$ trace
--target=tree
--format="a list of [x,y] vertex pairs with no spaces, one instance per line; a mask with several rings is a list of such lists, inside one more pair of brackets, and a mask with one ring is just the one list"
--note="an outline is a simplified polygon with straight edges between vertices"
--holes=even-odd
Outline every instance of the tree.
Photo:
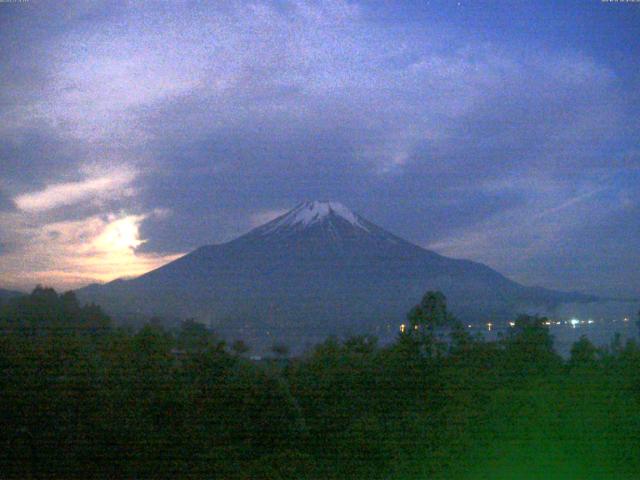
[[418,335],[424,335],[424,331],[433,334],[439,327],[450,326],[453,320],[453,316],[448,311],[444,294],[438,291],[428,291],[423,297],[420,303],[413,308],[408,314],[409,324],[409,333],[418,332]]
[[423,297],[420,303],[412,308],[408,314],[408,328],[404,333],[416,342],[423,354],[434,356],[440,353],[443,348],[443,342],[437,338],[438,331],[444,327],[452,327],[455,321],[453,315],[448,312],[444,294],[438,291],[428,291]]
[[542,373],[554,366],[560,365],[561,360],[553,348],[553,339],[546,324],[548,318],[539,316],[521,315],[516,319],[514,326],[503,341],[507,357],[505,366],[515,374],[519,376],[529,373]]
[[237,339],[232,343],[231,348],[233,352],[240,356],[246,354],[250,349],[250,348],[243,340],[239,339]]
[[207,329],[205,325],[191,318],[182,322],[180,329],[177,336],[177,344],[178,348],[187,352],[192,353],[202,352],[209,348],[215,348],[220,345],[220,341],[214,333]]
[[289,353],[289,348],[287,345],[281,344],[274,344],[271,349],[271,350],[276,356],[277,357],[282,359],[283,358],[287,357]]
[[371,355],[377,350],[378,344],[378,338],[370,335],[355,335],[357,336],[352,336],[344,340],[343,345],[345,351],[361,355]]
[[573,367],[593,367],[596,363],[598,350],[588,339],[585,335],[582,335],[578,341],[574,343],[571,349],[570,356],[569,365]]
[[59,296],[54,289],[37,286],[30,295],[21,296],[10,300],[0,311],[0,325],[3,330],[20,332],[24,335],[55,335],[75,333],[88,333],[92,334],[105,331],[111,327],[111,318],[105,314],[99,306],[93,305],[80,306],[74,292],[67,292]]
[[452,322],[450,334],[450,345],[449,352],[452,354],[460,354],[469,351],[474,345],[474,339],[464,326],[460,321],[454,320]]

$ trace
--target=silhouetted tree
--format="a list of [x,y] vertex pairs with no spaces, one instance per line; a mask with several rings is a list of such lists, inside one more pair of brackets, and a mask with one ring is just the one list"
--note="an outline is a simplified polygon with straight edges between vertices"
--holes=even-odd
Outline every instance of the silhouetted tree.
[[540,373],[548,371],[561,364],[561,359],[553,348],[553,339],[546,324],[548,318],[528,315],[520,315],[515,321],[514,327],[510,329],[503,343],[507,357],[504,362],[504,367],[517,377],[523,378],[532,373]]
[[418,346],[421,352],[432,357],[443,352],[444,347],[444,343],[438,336],[438,330],[444,327],[451,327],[454,322],[454,316],[447,311],[446,298],[440,291],[428,291],[423,297],[420,303],[411,309],[407,316],[408,326],[405,335],[412,339]]
[[67,292],[59,296],[54,289],[37,286],[30,295],[19,296],[10,300],[0,310],[0,329],[5,330],[18,330],[27,335],[49,335],[99,333],[111,328],[111,318],[104,313],[100,307],[93,305],[80,306],[74,292]]
[[176,342],[178,348],[187,352],[192,353],[201,352],[210,348],[219,348],[221,340],[203,324],[193,319],[187,319],[181,323],[180,329],[178,332]]
[[272,352],[279,358],[286,358],[289,353],[289,348],[287,345],[281,344],[274,344],[271,349]]
[[[504,473],[513,478],[539,477],[588,478],[596,471],[614,478],[636,478],[640,468],[640,349],[635,342],[616,342],[608,351],[596,349],[585,337],[575,343],[567,363],[555,354],[545,318],[521,316],[504,339],[494,342],[472,337],[447,314],[445,298],[433,292],[411,312],[417,329],[408,329],[394,344],[381,346],[373,336],[357,336],[341,341],[333,337],[300,356],[288,360],[286,368],[272,368],[273,364],[248,362],[240,356],[249,350],[244,342],[236,341],[230,353],[206,327],[190,318],[176,332],[165,329],[157,321],[138,330],[107,327],[99,336],[90,332],[107,318],[97,306],[80,306],[74,295],[39,287],[31,294],[0,306],[0,321],[4,327],[0,333],[0,468],[2,478],[173,478],[278,479],[491,478]],[[441,329],[452,337],[446,355],[425,354],[420,342],[435,338]],[[176,348],[190,353],[178,359]],[[274,345],[273,353],[285,353]]]
[[250,349],[250,348],[243,340],[239,339],[238,339],[233,342],[231,346],[231,350],[236,354],[240,356],[241,356],[247,353]]
[[596,365],[598,349],[588,340],[586,336],[582,335],[578,341],[573,344],[570,353],[569,366],[576,368],[592,368]]

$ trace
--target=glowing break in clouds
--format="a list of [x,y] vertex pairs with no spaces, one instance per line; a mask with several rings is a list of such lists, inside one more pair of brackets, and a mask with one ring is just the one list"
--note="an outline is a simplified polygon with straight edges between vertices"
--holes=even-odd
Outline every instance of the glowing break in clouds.
[[[22,193],[13,199],[18,210],[0,215],[0,244],[14,245],[0,259],[0,269],[3,282],[17,288],[30,288],[38,282],[61,289],[80,287],[88,283],[109,281],[119,277],[138,276],[178,257],[180,255],[155,255],[136,251],[146,240],[140,236],[140,225],[146,218],[161,216],[165,211],[159,210],[144,214],[129,214],[124,207],[117,213],[107,211],[101,213],[110,202],[117,202],[132,198],[136,194],[132,184],[138,172],[126,165],[119,165],[117,169],[90,165],[80,168],[85,177],[78,181],[50,184],[37,191]],[[85,215],[71,220],[60,220],[55,210],[61,207],[75,209]]]
[[92,282],[105,282],[121,277],[137,276],[158,267],[179,257],[181,255],[166,255],[138,254],[135,249],[146,241],[140,237],[139,225],[148,215],[111,215],[106,217],[96,216],[77,221],[67,221],[48,224],[41,229],[26,229],[21,232],[23,239],[28,239],[28,256],[19,250],[0,257],[0,268],[3,272],[3,279],[11,285],[22,286],[41,283],[61,288],[73,288],[82,286]]

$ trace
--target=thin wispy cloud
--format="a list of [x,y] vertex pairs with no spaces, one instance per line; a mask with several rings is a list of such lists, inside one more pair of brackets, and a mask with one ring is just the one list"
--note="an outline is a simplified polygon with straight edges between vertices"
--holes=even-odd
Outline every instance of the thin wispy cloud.
[[273,209],[259,212],[255,213],[250,216],[250,225],[253,227],[257,227],[266,223],[280,216],[285,214],[289,209],[284,208],[282,209]]
[[49,185],[40,191],[18,195],[14,200],[18,208],[26,212],[40,212],[64,206],[72,205],[81,202],[92,201],[107,196],[127,195],[132,193],[125,190],[135,178],[135,173],[126,169],[106,175],[75,182],[60,183]]

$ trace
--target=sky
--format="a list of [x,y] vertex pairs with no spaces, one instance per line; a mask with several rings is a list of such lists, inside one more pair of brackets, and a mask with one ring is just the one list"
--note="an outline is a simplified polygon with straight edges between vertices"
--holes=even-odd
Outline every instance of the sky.
[[444,255],[481,261],[523,284],[616,296],[640,298],[640,3],[595,1],[356,1],[146,2],[29,2],[0,2],[0,287],[28,289],[39,283],[65,289],[144,273],[202,245],[227,241],[307,200],[336,200],[391,232]]

